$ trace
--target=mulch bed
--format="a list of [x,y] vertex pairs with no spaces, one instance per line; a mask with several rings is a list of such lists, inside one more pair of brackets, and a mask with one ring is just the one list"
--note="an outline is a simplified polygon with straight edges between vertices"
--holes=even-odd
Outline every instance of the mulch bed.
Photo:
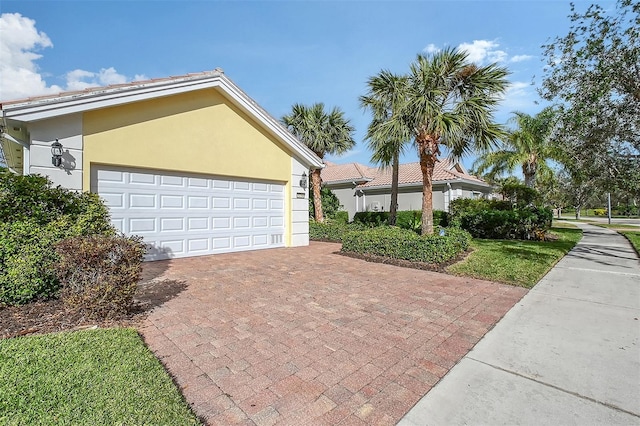
[[154,280],[139,284],[132,309],[124,316],[113,319],[96,321],[65,307],[60,299],[30,303],[22,306],[12,306],[0,307],[0,339],[35,334],[42,334],[55,332],[77,330],[95,327],[105,328],[110,327],[136,327],[144,320],[152,309],[171,299],[188,287],[185,282],[170,280]]
[[389,264],[396,266],[431,271],[442,273],[447,273],[446,268],[451,265],[460,261],[467,257],[474,249],[468,249],[449,261],[441,263],[430,263],[410,261],[401,259],[396,259],[382,256],[358,254],[357,253],[337,251],[336,254],[338,254],[371,262]]

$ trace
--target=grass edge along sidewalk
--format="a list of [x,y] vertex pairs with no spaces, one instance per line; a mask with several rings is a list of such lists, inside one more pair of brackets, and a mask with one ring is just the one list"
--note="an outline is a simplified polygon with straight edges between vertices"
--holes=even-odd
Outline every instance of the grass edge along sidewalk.
[[640,256],[640,228],[638,231],[634,231],[628,230],[630,231],[624,231],[618,230],[618,232],[626,238],[631,244],[634,248],[638,255]]
[[128,328],[64,332],[0,340],[0,400],[0,424],[11,425],[36,424],[46,425],[53,424],[104,425],[125,424],[151,424],[196,425],[200,424],[160,362],[146,346],[136,330]]
[[567,253],[575,246],[582,236],[582,230],[563,227],[553,227],[551,232],[559,238],[555,241],[549,241],[493,240],[473,239],[471,244],[473,251],[464,260],[448,267],[446,272],[456,275],[466,276],[514,285],[531,288]]

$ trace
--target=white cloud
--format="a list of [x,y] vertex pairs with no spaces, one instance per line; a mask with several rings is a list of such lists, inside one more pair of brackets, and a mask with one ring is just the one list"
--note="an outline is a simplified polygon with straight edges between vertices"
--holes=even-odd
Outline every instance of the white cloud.
[[526,112],[536,107],[537,94],[534,87],[530,82],[516,81],[511,83],[507,90],[501,103],[501,109],[510,111],[521,110]]
[[430,54],[440,52],[438,51],[442,50],[432,43],[428,44],[423,50],[425,52]]
[[41,49],[54,46],[45,32],[40,32],[36,29],[34,20],[25,17],[17,13],[5,13],[0,16],[0,60],[0,99],[14,99],[22,97],[54,93],[62,89],[57,86],[48,86],[39,73],[35,61],[42,56],[37,52]]
[[[43,78],[36,63],[42,56],[39,52],[43,49],[53,47],[53,43],[45,33],[37,30],[35,21],[16,13],[5,13],[0,16],[0,78],[0,100],[22,99],[27,97],[50,94],[66,91],[72,91],[81,90],[92,87],[126,83],[132,80],[126,76],[118,73],[114,67],[104,68],[97,72],[76,69],[65,74],[66,83],[64,87],[53,85],[49,86]],[[147,79],[146,75],[135,75],[134,81]]]
[[529,60],[533,58],[533,56],[529,55],[514,55],[508,60],[513,63],[525,61]]
[[458,49],[466,51],[468,54],[468,59],[471,61],[479,64],[487,62],[502,62],[506,60],[508,55],[505,51],[497,49],[499,46],[498,42],[486,40],[475,40],[471,43],[463,43],[458,46]]
[[127,83],[130,80],[124,75],[120,74],[112,67],[106,69],[102,69],[98,72],[92,72],[79,69],[74,70],[66,74],[67,86],[67,90],[71,90],[73,91],[87,89],[85,88]]

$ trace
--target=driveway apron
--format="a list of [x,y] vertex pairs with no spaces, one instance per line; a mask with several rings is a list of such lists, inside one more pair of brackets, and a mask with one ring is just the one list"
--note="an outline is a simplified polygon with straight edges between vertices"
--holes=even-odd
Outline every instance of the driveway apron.
[[152,311],[141,330],[146,342],[170,372],[196,414],[208,424],[284,425],[395,424],[434,386],[525,293],[525,289],[472,279],[363,261],[336,254],[339,244],[313,242],[307,247],[263,250],[147,263],[144,268],[147,279],[160,286],[164,280],[184,281],[187,286],[183,292]]

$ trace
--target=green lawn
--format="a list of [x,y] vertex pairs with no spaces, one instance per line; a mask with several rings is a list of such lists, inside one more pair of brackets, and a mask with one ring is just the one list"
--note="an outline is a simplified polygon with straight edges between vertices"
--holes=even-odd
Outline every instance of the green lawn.
[[625,236],[631,243],[635,249],[638,254],[640,255],[640,230],[634,232],[632,231],[619,231],[619,233]]
[[633,231],[632,230],[640,231],[640,227],[632,225],[626,224],[618,224],[614,223],[610,224],[596,223],[591,223],[591,224],[605,228],[622,229]]
[[59,424],[88,425],[196,425],[200,423],[184,401],[178,390],[160,363],[146,346],[134,329],[100,329],[75,332],[67,332],[0,340],[0,425],[55,425]]
[[474,250],[466,259],[447,268],[449,273],[511,284],[531,288],[580,240],[582,233],[580,229],[560,228],[553,227],[551,231],[560,238],[556,241],[535,242],[529,241],[497,240],[488,240],[474,239],[471,244]]

